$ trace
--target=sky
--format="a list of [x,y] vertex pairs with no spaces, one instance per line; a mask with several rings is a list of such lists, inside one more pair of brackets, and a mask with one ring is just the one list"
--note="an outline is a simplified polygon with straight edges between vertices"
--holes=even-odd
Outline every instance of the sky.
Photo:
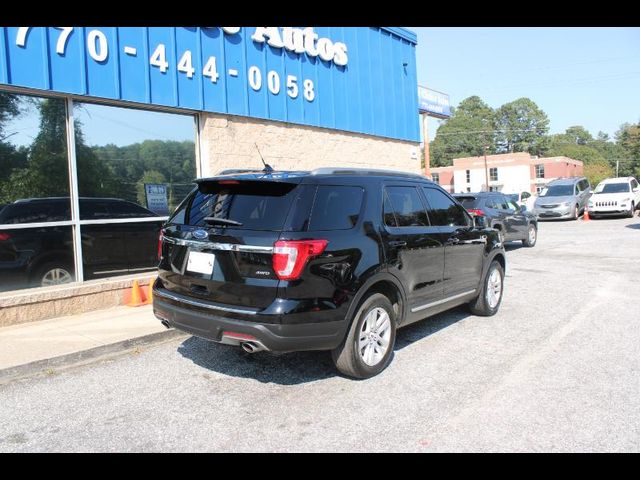
[[[417,55],[418,84],[449,94],[451,106],[457,106],[461,100],[476,94],[493,109],[522,97],[529,97],[546,113],[550,121],[550,133],[562,133],[568,127],[580,124],[595,136],[601,130],[612,137],[621,124],[640,122],[640,28],[535,27],[482,27],[464,28],[442,27],[407,27],[418,35]],[[428,119],[429,137],[434,138],[439,121],[435,119]]]
[[[621,124],[640,122],[640,28],[532,27],[464,27],[407,27],[418,35],[416,58],[419,84],[449,94],[452,107],[471,95],[477,95],[494,108],[522,97],[530,97],[550,118],[550,133],[562,133],[569,126],[582,125],[594,135],[603,130],[612,137]],[[86,142],[90,145],[116,144],[122,146],[149,138],[169,140],[195,140],[195,129],[192,117],[85,104],[76,114],[82,122]],[[15,120],[14,129],[19,131],[10,141],[19,145],[29,145],[38,131],[38,116],[34,112]],[[429,138],[434,139],[439,121],[429,118]]]

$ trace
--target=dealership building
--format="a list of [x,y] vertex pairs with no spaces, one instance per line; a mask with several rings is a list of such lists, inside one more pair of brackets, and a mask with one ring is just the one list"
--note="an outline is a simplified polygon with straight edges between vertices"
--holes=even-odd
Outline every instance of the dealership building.
[[226,169],[263,168],[262,159],[277,170],[308,170],[328,166],[377,168],[421,172],[416,61],[416,34],[400,27],[0,27],[0,293],[0,326],[118,305],[135,278],[144,286],[153,278],[157,260],[157,240],[161,225],[190,190],[196,177],[213,176]]

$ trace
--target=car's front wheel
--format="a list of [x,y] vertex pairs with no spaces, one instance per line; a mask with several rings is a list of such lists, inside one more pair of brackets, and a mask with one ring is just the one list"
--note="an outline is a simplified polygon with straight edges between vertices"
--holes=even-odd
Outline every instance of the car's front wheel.
[[633,202],[632,201],[629,212],[627,213],[627,217],[632,218],[634,216],[635,210],[635,206]]
[[504,271],[503,267],[497,260],[493,260],[488,269],[483,282],[481,290],[477,298],[469,304],[471,312],[476,315],[485,316],[492,316],[498,311],[503,295]]
[[340,372],[348,376],[362,379],[372,377],[384,370],[389,363],[393,354],[396,332],[396,319],[394,310],[391,303],[387,297],[379,293],[375,293],[365,300],[355,314],[345,341],[332,354],[335,365]]

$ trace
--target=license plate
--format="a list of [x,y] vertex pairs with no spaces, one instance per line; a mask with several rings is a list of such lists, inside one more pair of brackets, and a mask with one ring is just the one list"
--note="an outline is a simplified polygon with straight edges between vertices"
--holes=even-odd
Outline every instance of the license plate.
[[194,251],[189,252],[186,271],[195,272],[210,275],[212,274],[215,260],[215,255],[210,253],[206,253]]

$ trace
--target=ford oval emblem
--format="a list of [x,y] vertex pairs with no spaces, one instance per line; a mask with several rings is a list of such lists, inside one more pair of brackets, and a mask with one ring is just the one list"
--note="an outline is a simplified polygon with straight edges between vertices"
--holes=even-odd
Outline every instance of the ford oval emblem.
[[192,232],[192,237],[198,240],[204,240],[208,238],[208,232],[202,229],[198,229]]

